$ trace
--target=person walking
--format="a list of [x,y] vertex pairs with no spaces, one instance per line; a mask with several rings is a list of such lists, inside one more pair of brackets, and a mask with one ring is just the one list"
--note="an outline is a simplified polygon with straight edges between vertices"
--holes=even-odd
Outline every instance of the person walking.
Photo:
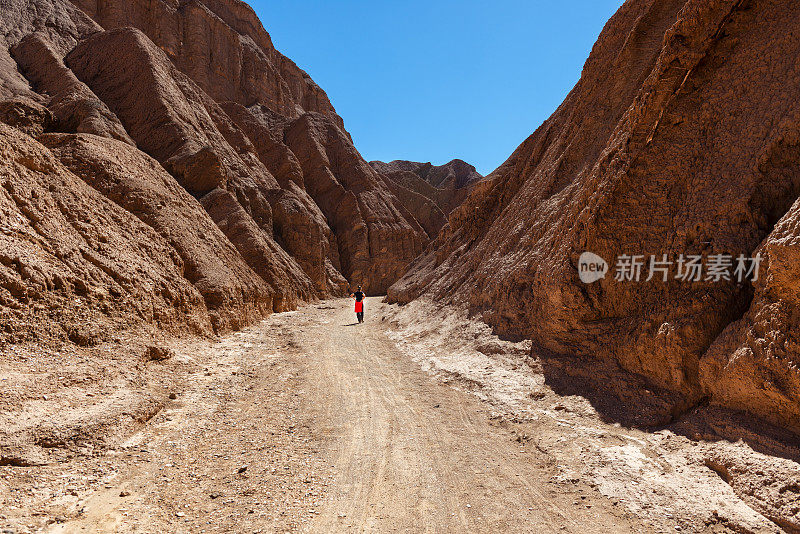
[[362,291],[361,287],[359,284],[357,291],[349,295],[355,299],[355,310],[358,322],[359,323],[364,323],[364,303],[365,295]]

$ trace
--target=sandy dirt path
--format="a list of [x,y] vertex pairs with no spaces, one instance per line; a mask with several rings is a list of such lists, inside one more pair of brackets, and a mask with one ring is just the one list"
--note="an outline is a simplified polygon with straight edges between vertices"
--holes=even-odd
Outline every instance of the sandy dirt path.
[[367,300],[368,320],[363,324],[354,324],[352,311],[339,305],[303,336],[315,360],[309,365],[309,387],[314,393],[316,420],[325,422],[331,440],[330,457],[337,469],[325,506],[310,527],[310,532],[334,532],[346,530],[365,532],[627,532],[630,526],[613,511],[611,503],[593,494],[590,498],[556,492],[547,482],[552,473],[547,458],[516,443],[508,433],[490,425],[487,408],[473,396],[434,381],[406,356],[401,354],[380,323],[382,308],[377,299]]
[[50,532],[609,532],[644,531],[610,501],[591,488],[577,483],[566,490],[549,482],[554,470],[553,460],[527,443],[515,441],[513,433],[492,423],[488,407],[474,396],[437,382],[397,348],[380,316],[387,308],[377,299],[368,299],[366,324],[356,325],[350,302],[343,300],[311,305],[297,312],[277,314],[258,325],[214,343],[201,342],[177,347],[178,356],[194,366],[179,388],[177,399],[119,447],[99,461],[84,460],[68,467],[69,476],[80,480],[91,466],[103,482],[90,490],[78,492],[71,513],[50,526]]

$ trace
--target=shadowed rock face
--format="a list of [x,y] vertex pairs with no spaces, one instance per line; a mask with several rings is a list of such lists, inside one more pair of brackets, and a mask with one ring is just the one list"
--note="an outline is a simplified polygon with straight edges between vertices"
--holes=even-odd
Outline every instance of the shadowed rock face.
[[340,294],[346,291],[347,281],[339,273],[341,267],[336,239],[323,213],[305,189],[302,167],[294,154],[283,141],[283,130],[288,120],[262,106],[255,106],[249,109],[231,101],[222,105],[226,112],[254,143],[258,157],[276,178],[282,188],[269,191],[268,199],[272,208],[274,237],[281,246],[292,255],[312,281],[321,295]]
[[[22,137],[38,154],[29,163],[38,170],[40,158],[61,163],[56,173],[92,186],[77,189],[76,209],[93,210],[97,202],[81,198],[84,193],[106,199],[112,209],[126,213],[109,231],[128,236],[132,228],[114,228],[131,218],[155,238],[173,264],[163,265],[133,238],[133,251],[121,260],[148,274],[136,279],[141,287],[155,287],[146,276],[167,279],[163,302],[141,299],[151,313],[117,310],[112,299],[92,309],[121,325],[143,321],[206,332],[236,329],[270,312],[292,309],[300,302],[346,294],[350,284],[362,284],[371,293],[380,293],[396,280],[428,241],[425,232],[352,146],[349,135],[323,91],[301,70],[276,50],[250,7],[236,0],[171,1],[69,0],[0,0],[0,121],[6,124],[7,139]],[[0,305],[17,310],[39,279],[12,258],[6,264],[17,270],[18,282],[9,282],[14,292]],[[44,283],[45,291],[63,291],[63,303],[75,292],[96,286],[92,269],[77,270],[76,283]],[[54,204],[44,204],[39,217],[63,224]],[[124,299],[140,298],[134,289],[114,289]],[[43,303],[55,309],[62,301],[43,293]],[[13,338],[25,329],[9,321],[6,329]],[[40,319],[58,329],[59,313]],[[45,190],[54,173],[36,176]],[[99,269],[116,280],[115,268],[104,266]],[[87,215],[86,225],[101,226]],[[189,290],[192,296],[175,297]],[[16,217],[11,209],[3,217]]]
[[336,124],[325,116],[317,113],[308,113],[289,123],[284,131],[285,142],[296,156],[303,170],[305,188],[325,215],[337,237],[342,271],[345,277],[358,284],[369,294],[380,294],[385,292],[390,280],[398,278],[407,268],[407,258],[413,258],[420,254],[427,240],[424,230],[402,204],[388,189],[381,178],[360,156],[350,140]]
[[[800,193],[798,130],[800,79],[797,64],[800,42],[792,38],[800,28],[800,4],[783,2],[646,0],[627,2],[607,24],[584,67],[582,78],[558,110],[456,209],[434,245],[389,292],[391,300],[405,302],[425,292],[439,298],[466,301],[503,335],[534,339],[533,356],[545,358],[567,354],[613,362],[648,379],[653,386],[679,395],[672,403],[673,414],[707,396],[714,403],[749,411],[775,423],[800,431],[798,345],[792,333],[798,329],[795,265],[796,209],[790,209]],[[760,251],[766,260],[757,282],[660,280],[633,282],[613,281],[614,262],[621,254],[676,257],[680,254],[751,256]],[[578,256],[591,250],[611,263],[612,275],[589,286],[578,279]]]
[[380,174],[385,177],[392,191],[414,215],[431,238],[435,238],[438,233],[447,222],[447,217],[451,211],[461,204],[468,194],[473,184],[484,178],[472,166],[461,160],[456,159],[444,165],[434,166],[430,163],[421,163],[399,160],[388,163],[377,161],[370,162],[371,166]]

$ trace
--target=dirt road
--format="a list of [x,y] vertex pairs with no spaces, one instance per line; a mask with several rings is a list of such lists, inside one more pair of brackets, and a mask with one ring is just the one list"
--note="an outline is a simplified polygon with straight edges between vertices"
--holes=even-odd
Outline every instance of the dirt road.
[[[314,303],[294,312],[275,314],[259,324],[214,341],[195,339],[165,341],[175,352],[168,360],[118,359],[114,346],[98,346],[93,361],[82,355],[38,355],[35,363],[57,372],[57,387],[22,406],[20,415],[0,415],[35,431],[4,434],[18,442],[13,456],[0,447],[0,531],[20,534],[35,532],[75,533],[338,532],[648,532],[755,533],[800,532],[800,510],[797,506],[800,449],[778,436],[750,433],[737,417],[709,407],[690,412],[668,427],[652,429],[622,424],[607,413],[607,405],[565,390],[526,343],[500,340],[466,311],[418,301],[401,308],[368,298],[365,324],[356,324],[351,300]],[[110,366],[106,383],[88,373],[87,361]]]
[[[514,433],[492,423],[488,407],[474,396],[437,382],[399,350],[380,318],[385,309],[378,299],[368,299],[366,324],[356,325],[349,301],[336,301],[276,315],[261,324],[212,344],[196,343],[177,347],[180,361],[194,371],[186,376],[173,402],[121,446],[98,460],[78,461],[67,470],[70,483],[78,486],[74,502],[50,532],[610,532],[640,531],[616,505],[588,486],[573,484],[567,489],[550,481],[555,466],[551,457],[516,439]],[[92,468],[97,484],[79,486]]]
[[304,334],[304,343],[315,356],[309,365],[309,387],[315,394],[312,404],[318,421],[324,421],[333,446],[329,449],[336,473],[325,505],[309,529],[315,532],[333,532],[349,529],[373,532],[624,532],[629,529],[607,500],[557,493],[547,482],[551,475],[547,458],[513,441],[510,434],[490,425],[486,407],[471,395],[437,383],[399,350],[381,326],[381,306],[371,298],[366,307],[373,312],[365,324],[353,324],[351,311],[338,307],[319,320],[320,326]]

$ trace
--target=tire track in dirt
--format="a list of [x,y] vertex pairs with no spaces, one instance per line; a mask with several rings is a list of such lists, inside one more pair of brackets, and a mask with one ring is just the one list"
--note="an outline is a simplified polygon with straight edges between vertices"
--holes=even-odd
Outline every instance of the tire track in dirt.
[[377,299],[367,299],[367,323],[352,326],[351,311],[346,303],[326,312],[297,340],[315,359],[309,365],[309,387],[318,393],[314,419],[327,421],[330,429],[330,457],[336,473],[325,505],[307,530],[313,532],[392,532],[397,531],[430,532],[624,532],[633,530],[602,496],[575,504],[575,496],[549,488],[547,462],[511,440],[510,434],[489,424],[486,407],[471,395],[437,383],[400,352],[386,334],[379,317],[382,306]]
[[52,526],[51,532],[448,532],[643,532],[598,492],[581,483],[567,489],[551,482],[554,460],[531,445],[514,441],[514,433],[490,421],[490,407],[472,395],[436,381],[397,347],[380,318],[385,306],[372,297],[367,303],[367,323],[354,325],[349,300],[307,306],[297,312],[276,314],[260,324],[216,342],[196,342],[174,348],[190,372],[176,382],[182,387],[176,401],[147,423],[118,450],[108,451],[119,473],[103,487],[81,499],[81,512],[64,523]]

